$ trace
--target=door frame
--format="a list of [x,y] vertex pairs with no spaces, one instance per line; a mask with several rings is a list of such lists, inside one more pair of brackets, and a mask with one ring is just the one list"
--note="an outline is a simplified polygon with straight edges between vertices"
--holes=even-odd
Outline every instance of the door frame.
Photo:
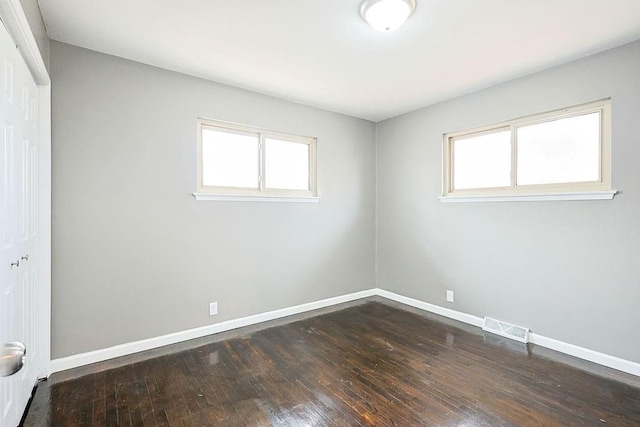
[[51,349],[51,80],[33,34],[19,0],[2,0],[0,4],[0,17],[17,46],[30,71],[38,87],[38,121],[39,152],[38,157],[38,285],[37,305],[38,310],[36,323],[37,327],[36,348],[37,363],[36,370],[39,378],[46,378],[50,373]]

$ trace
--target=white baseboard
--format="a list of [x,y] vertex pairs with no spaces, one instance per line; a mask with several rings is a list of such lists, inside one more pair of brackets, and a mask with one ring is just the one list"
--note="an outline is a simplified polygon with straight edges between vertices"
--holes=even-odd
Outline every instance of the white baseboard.
[[638,363],[606,354],[541,335],[530,333],[529,338],[531,343],[582,359],[615,369],[624,372],[640,377],[640,363]]
[[49,367],[49,374],[107,360],[193,339],[285,317],[377,295],[375,288],[345,295],[285,308],[222,322],[197,328],[119,345],[89,352],[52,360]]
[[[640,376],[640,363],[630,361],[565,342],[530,332],[529,339],[531,343],[582,359],[634,375]],[[482,328],[483,318],[414,299],[380,289],[376,289],[376,294],[385,298],[453,319]]]
[[[378,288],[363,291],[304,304],[222,322],[215,324],[143,340],[123,344],[107,348],[53,360],[50,362],[49,374],[160,347],[184,341],[284,317],[373,296],[378,296],[481,328],[483,321],[481,317],[461,312],[404,296]],[[619,358],[541,335],[530,333],[530,342],[537,345],[634,375],[640,376],[640,363]]]
[[404,296],[381,289],[375,289],[377,295],[397,302],[417,308],[436,314],[478,327],[482,327],[483,319],[479,317],[439,306]]

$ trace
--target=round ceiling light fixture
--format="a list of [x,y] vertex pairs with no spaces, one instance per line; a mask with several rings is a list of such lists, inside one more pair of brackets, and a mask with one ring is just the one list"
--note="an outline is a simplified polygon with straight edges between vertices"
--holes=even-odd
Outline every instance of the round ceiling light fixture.
[[372,27],[376,30],[383,32],[392,31],[400,27],[412,13],[416,6],[415,0],[365,0],[362,5],[360,11],[362,18]]

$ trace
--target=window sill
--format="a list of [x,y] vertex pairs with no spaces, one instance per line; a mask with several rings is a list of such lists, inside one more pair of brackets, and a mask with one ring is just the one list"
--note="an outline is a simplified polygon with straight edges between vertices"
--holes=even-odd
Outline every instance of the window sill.
[[566,201],[589,200],[611,200],[618,191],[616,190],[604,191],[580,192],[571,193],[523,194],[498,195],[476,196],[443,196],[439,197],[440,202],[445,203],[466,203],[489,202],[505,202],[528,201]]
[[198,201],[216,201],[239,202],[262,202],[307,203],[317,203],[320,201],[320,197],[299,197],[277,196],[251,196],[219,195],[204,193],[193,193],[194,198]]

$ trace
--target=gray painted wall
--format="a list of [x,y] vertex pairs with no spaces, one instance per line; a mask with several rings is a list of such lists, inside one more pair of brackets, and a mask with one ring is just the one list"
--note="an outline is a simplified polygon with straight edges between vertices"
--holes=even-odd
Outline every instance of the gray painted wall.
[[[379,123],[377,129],[377,281],[380,288],[478,316],[489,316],[530,327],[534,332],[640,363],[640,342],[637,338],[640,319],[640,134],[640,41],[625,46]],[[441,204],[437,198],[441,193],[442,147],[444,133],[570,106],[609,97],[613,103],[613,152],[612,173],[613,187],[621,192],[611,201],[478,203],[474,204]],[[455,290],[455,303],[446,303],[446,289]]]
[[[367,122],[58,43],[51,42],[51,72],[53,80],[53,359],[374,287],[377,255],[377,287],[479,316],[490,316],[530,327],[534,332],[640,363],[640,342],[634,338],[640,319],[640,169],[640,136],[635,127],[640,111],[640,41],[632,44],[376,124]],[[609,97],[613,98],[613,186],[622,192],[611,201],[440,204],[442,134]],[[320,204],[195,202],[190,194],[195,188],[195,117],[203,116],[318,137]],[[216,300],[220,305],[220,316],[209,318],[206,303]],[[455,290],[456,303],[445,302],[445,289]]]
[[[375,124],[136,63],[51,41],[51,62],[53,110],[53,197],[52,358],[57,358],[367,289],[374,288],[375,188]],[[196,117],[201,116],[318,137],[319,203],[196,202],[190,194],[196,189]],[[208,317],[208,302],[219,301],[219,316]]]
[[46,67],[49,69],[50,59],[50,43],[45,26],[37,0],[20,0],[21,5],[25,13],[28,22],[37,44]]

